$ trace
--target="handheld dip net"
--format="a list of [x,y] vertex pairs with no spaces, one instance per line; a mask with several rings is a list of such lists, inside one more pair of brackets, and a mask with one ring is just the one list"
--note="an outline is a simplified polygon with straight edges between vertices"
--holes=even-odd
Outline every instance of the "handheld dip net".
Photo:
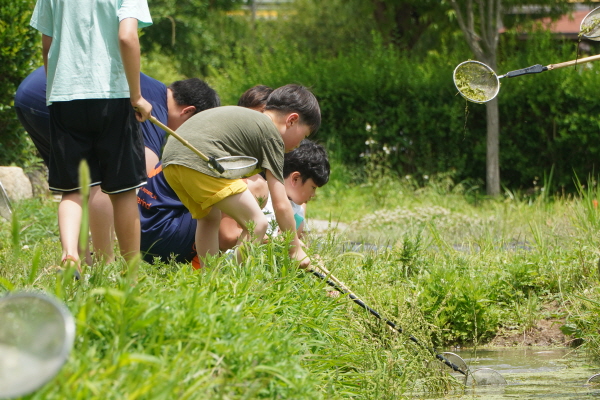
[[155,117],[151,116],[149,121],[158,126],[176,139],[206,162],[211,170],[215,171],[220,174],[221,177],[228,179],[237,179],[253,175],[256,171],[257,163],[257,159],[253,157],[243,156],[229,156],[216,159],[213,156],[209,157],[204,154],[170,128],[159,121]]
[[24,292],[10,294],[0,299],[0,398],[11,398],[24,396],[38,389],[52,379],[59,371],[67,360],[75,339],[75,322],[73,316],[64,304],[58,300],[43,293]]
[[[546,71],[594,61],[600,59],[600,55],[544,66],[539,64],[529,67],[509,72],[499,77],[492,68],[482,62],[470,60],[462,63],[457,66],[454,71],[453,78],[454,83],[460,94],[469,101],[477,103],[485,103],[490,101],[496,97],[500,88],[500,79],[505,78],[510,78],[522,75],[540,73]],[[580,24],[580,31],[579,36],[593,41],[600,41],[600,7],[597,7],[588,13],[583,19]]]
[[585,16],[580,25],[580,36],[590,40],[596,41],[600,41],[600,6],[591,11]]
[[453,75],[454,84],[461,95],[467,100],[476,103],[485,103],[494,99],[497,95],[500,89],[500,79],[505,78],[511,78],[523,75],[534,74],[584,63],[600,60],[600,55],[597,55],[588,57],[545,66],[539,64],[517,70],[511,71],[503,75],[499,76],[494,72],[492,68],[482,62],[471,60],[460,63],[455,69]]
[[434,358],[428,364],[428,368],[434,369],[439,368],[447,371],[466,386],[490,386],[507,385],[505,378],[495,370],[488,368],[482,368],[472,371],[468,367],[465,361],[459,355],[449,352],[438,353],[435,349],[426,346],[414,336],[406,333],[403,329],[390,320],[384,317],[378,312],[370,307],[344,284],[335,277],[322,265],[312,265],[310,270],[315,276],[324,281],[342,294],[346,295],[356,304],[378,319],[385,323],[392,330],[399,334],[407,335],[410,340],[415,344],[429,351]]

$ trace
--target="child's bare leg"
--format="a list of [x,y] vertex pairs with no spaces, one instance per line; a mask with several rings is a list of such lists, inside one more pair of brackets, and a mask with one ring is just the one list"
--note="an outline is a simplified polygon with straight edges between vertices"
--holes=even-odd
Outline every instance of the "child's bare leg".
[[226,198],[213,205],[234,219],[242,228],[242,232],[238,240],[238,244],[250,238],[250,233],[248,230],[249,221],[254,223],[254,229],[253,233],[254,239],[257,243],[261,243],[263,238],[266,233],[268,226],[267,220],[257,202],[253,194],[248,190],[243,192]]
[[[243,231],[242,227],[232,218],[223,212],[219,232],[219,242],[220,250],[223,251],[233,248],[238,243],[238,239]],[[248,189],[255,198],[260,208],[264,208],[269,196],[268,186],[266,180],[258,174],[245,179]]]
[[219,251],[219,239],[218,234],[221,218],[221,211],[213,206],[208,215],[202,218],[197,220],[196,234],[195,237],[196,249],[198,256],[201,261],[208,255],[216,255]]
[[219,234],[219,247],[221,251],[224,251],[233,248],[237,244],[239,236],[240,236],[243,230],[237,222],[226,214],[222,213],[222,217],[220,223]]
[[140,219],[135,190],[130,190],[125,192],[109,195],[111,200],[114,212],[114,223],[116,235],[118,240],[121,254],[125,259],[128,262],[138,255],[140,251],[140,236],[141,234]]
[[101,191],[99,186],[95,186],[90,189],[89,208],[89,218],[92,241],[96,259],[109,263],[114,261],[114,219],[112,203],[109,196]]
[[82,200],[79,192],[62,193],[62,198],[58,210],[58,221],[62,251],[62,260],[69,256],[79,260],[79,236],[82,214]]

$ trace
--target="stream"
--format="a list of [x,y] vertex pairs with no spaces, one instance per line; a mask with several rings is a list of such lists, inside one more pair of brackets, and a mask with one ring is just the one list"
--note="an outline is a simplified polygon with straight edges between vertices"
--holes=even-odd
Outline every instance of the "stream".
[[481,368],[490,368],[501,374],[508,384],[501,386],[472,386],[466,389],[464,393],[447,395],[443,398],[476,399],[565,399],[600,398],[600,384],[587,384],[588,379],[594,375],[600,373],[600,365],[595,364],[586,358],[584,352],[566,348],[552,348],[548,349],[527,347],[523,348],[481,349],[452,351],[465,361],[471,371]]

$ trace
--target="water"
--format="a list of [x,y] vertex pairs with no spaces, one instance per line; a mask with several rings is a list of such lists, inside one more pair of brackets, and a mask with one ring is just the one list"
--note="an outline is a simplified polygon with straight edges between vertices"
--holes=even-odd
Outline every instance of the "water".
[[468,350],[452,351],[463,358],[471,371],[481,368],[491,368],[501,374],[508,381],[506,386],[477,386],[466,389],[463,394],[456,394],[445,396],[449,398],[470,399],[565,399],[600,398],[600,385],[588,385],[587,380],[592,376],[600,372],[600,365],[591,363],[582,352],[562,348],[552,349],[517,348],[513,349],[487,349],[474,352]]

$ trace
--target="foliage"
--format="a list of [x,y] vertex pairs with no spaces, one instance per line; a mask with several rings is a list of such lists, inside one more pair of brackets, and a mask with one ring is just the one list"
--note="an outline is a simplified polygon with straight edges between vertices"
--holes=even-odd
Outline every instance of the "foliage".
[[[542,311],[556,300],[560,306],[553,318],[564,317],[569,305],[561,300],[566,296],[597,285],[598,231],[598,190],[594,179],[587,180],[585,188],[592,188],[575,198],[568,199],[506,195],[502,200],[479,199],[474,203],[474,188],[467,182],[455,184],[449,176],[430,176],[422,187],[411,180],[400,181],[382,208],[364,207],[373,203],[371,189],[346,180],[345,170],[334,167],[330,183],[319,190],[318,198],[309,204],[309,218],[322,218],[347,224],[338,238],[346,252],[340,258],[339,275],[360,294],[377,287],[378,295],[372,295],[374,302],[395,295],[401,297],[381,307],[385,310],[401,304],[419,309],[428,322],[440,329],[433,332],[436,344],[485,344],[500,332],[525,334],[541,319],[550,317]],[[354,264],[351,268],[345,266],[345,257],[351,258]],[[362,248],[363,255],[356,254]]]
[[41,42],[39,34],[33,28],[29,27],[29,23],[35,2],[34,0],[0,0],[0,156],[0,165],[16,164],[22,166],[38,161],[34,155],[35,149],[17,120],[13,106],[17,87],[26,76],[41,64]]
[[[427,350],[398,339],[382,325],[353,307],[345,296],[337,298],[328,296],[325,282],[298,270],[286,255],[289,243],[274,241],[267,245],[249,249],[244,265],[234,265],[222,258],[215,258],[206,270],[197,273],[188,265],[166,264],[142,265],[135,281],[120,262],[84,269],[85,281],[74,281],[68,273],[60,275],[51,266],[61,253],[56,234],[43,229],[53,229],[46,216],[56,212],[56,203],[39,200],[17,202],[15,212],[21,234],[17,239],[4,231],[0,239],[0,292],[32,290],[54,294],[67,304],[77,322],[76,342],[70,359],[53,383],[36,392],[30,398],[122,398],[124,393],[142,398],[251,398],[340,399],[349,397],[395,399],[415,390],[438,392],[453,385],[422,362],[434,358]],[[396,310],[404,326],[428,346],[428,328],[418,310]]]
[[240,45],[239,41],[246,36],[245,33],[251,29],[246,20],[242,18],[231,18],[223,12],[238,8],[244,0],[220,0],[214,1],[194,0],[185,2],[169,0],[149,0],[149,5],[153,20],[153,25],[144,29],[140,41],[144,52],[153,52],[168,55],[182,74],[188,77],[206,77],[209,68],[222,68],[222,61],[230,58],[232,49]]

